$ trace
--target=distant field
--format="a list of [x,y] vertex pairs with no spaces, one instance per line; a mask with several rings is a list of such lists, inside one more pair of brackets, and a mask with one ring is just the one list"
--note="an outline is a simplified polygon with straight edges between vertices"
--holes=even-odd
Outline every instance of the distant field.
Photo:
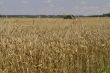
[[68,19],[51,19],[23,18],[0,18],[0,73],[110,73],[110,18],[105,17],[103,18],[91,18],[87,17],[89,18],[84,17],[86,18]]

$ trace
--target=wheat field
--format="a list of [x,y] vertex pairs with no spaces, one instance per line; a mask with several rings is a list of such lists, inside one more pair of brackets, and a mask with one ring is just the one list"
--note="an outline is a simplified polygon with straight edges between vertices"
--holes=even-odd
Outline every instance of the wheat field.
[[105,17],[105,18],[98,17],[96,18],[84,17],[86,18],[70,19],[56,19],[30,18],[0,18],[0,73],[110,73],[110,18]]

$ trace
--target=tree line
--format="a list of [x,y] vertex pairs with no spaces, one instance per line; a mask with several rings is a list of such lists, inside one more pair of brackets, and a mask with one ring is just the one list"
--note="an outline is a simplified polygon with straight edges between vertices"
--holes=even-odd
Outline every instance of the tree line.
[[87,16],[81,15],[0,15],[0,17],[9,17],[7,18],[13,17],[17,17],[22,18],[20,17],[25,18],[62,18],[67,19],[65,18],[70,19],[72,19],[74,17],[110,17],[110,13],[106,13],[108,14],[96,15],[91,15]]

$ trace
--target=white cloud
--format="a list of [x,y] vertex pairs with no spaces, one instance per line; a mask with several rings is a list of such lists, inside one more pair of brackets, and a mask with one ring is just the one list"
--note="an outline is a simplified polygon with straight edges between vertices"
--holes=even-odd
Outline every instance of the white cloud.
[[24,4],[28,4],[29,2],[29,0],[22,0],[21,2]]
[[87,1],[81,1],[80,4],[82,5],[86,5],[87,3]]
[[110,3],[106,4],[110,6]]
[[0,1],[0,5],[3,5],[5,3],[2,1]]
[[[102,12],[100,8],[101,7],[95,6],[88,5],[90,6],[86,5],[82,6],[83,5],[78,5],[73,7],[73,11],[75,14],[79,14],[80,16],[80,14],[85,15],[94,14],[100,14]],[[72,10],[71,9],[71,11],[72,11]],[[85,13],[86,13],[87,14],[85,14]]]
[[46,0],[46,3],[52,3],[53,0]]

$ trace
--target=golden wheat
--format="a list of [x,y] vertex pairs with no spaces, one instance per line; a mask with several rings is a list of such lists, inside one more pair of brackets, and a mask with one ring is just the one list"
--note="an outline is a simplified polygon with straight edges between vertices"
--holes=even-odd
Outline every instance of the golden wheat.
[[0,73],[107,73],[110,68],[110,18],[79,18],[76,20],[53,19],[49,19],[25,18],[0,18]]

